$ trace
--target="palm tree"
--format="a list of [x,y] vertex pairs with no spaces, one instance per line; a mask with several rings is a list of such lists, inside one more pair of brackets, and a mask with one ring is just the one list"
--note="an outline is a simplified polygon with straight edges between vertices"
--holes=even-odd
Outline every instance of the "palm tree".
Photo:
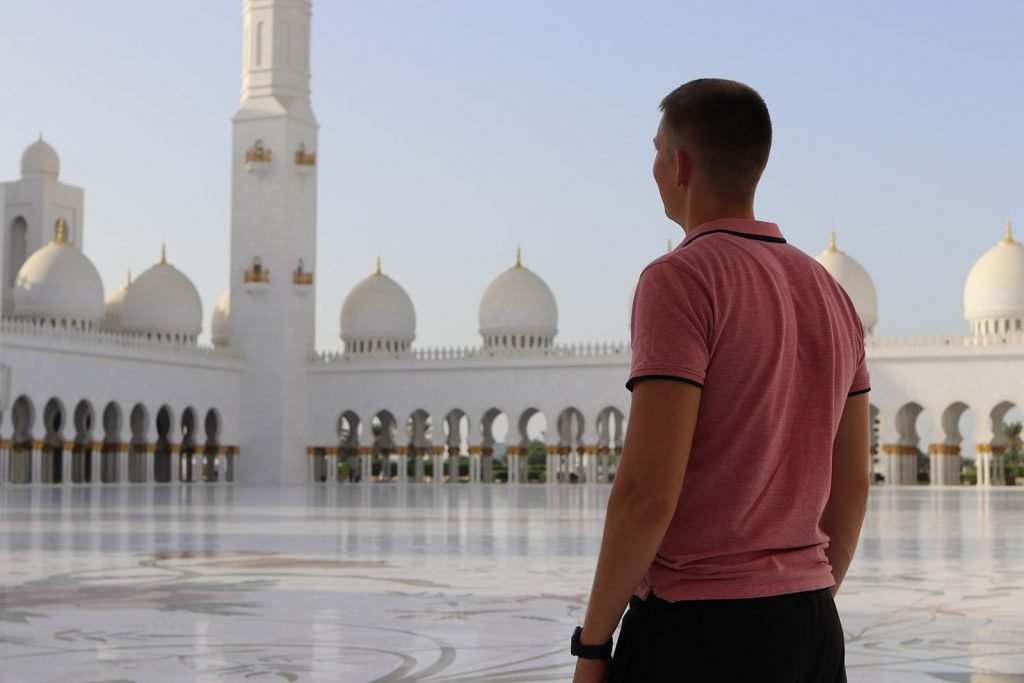
[[1005,457],[1006,483],[1014,483],[1015,478],[1024,477],[1024,457],[1021,456],[1024,449],[1024,439],[1022,439],[1022,433],[1024,426],[1021,422],[1003,423],[1003,431],[1007,441],[1007,450]]

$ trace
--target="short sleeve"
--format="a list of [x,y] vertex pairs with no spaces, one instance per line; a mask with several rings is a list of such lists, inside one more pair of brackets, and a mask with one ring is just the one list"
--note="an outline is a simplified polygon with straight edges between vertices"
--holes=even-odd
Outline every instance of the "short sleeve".
[[857,367],[854,373],[854,376],[848,396],[852,396],[869,392],[870,390],[870,377],[867,365],[865,352],[863,342],[859,347],[859,355]]
[[709,362],[713,312],[711,296],[703,282],[684,266],[662,261],[649,265],[640,276],[633,302],[631,328],[632,364],[626,387],[631,391],[637,380],[654,377],[677,379],[703,387]]

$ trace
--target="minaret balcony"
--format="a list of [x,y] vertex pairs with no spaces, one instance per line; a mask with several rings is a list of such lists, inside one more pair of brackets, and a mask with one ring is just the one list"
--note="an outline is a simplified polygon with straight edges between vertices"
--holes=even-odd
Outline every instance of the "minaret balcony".
[[300,147],[295,153],[295,157],[294,161],[296,173],[303,176],[311,174],[315,168],[316,164],[316,152],[306,152],[304,146],[300,145]]
[[245,155],[245,167],[247,172],[265,173],[270,170],[272,159],[272,150],[264,146],[261,140],[257,140],[252,147],[246,150]]
[[261,268],[254,268],[246,269],[243,274],[243,289],[250,293],[256,293],[268,290],[270,279],[270,270]]

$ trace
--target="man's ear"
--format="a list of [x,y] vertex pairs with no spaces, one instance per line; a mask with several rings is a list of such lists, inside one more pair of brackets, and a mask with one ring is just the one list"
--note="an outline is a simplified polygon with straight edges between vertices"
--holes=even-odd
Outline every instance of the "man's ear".
[[675,155],[676,166],[675,181],[676,186],[681,187],[688,185],[693,168],[692,160],[689,154],[681,148],[676,150]]

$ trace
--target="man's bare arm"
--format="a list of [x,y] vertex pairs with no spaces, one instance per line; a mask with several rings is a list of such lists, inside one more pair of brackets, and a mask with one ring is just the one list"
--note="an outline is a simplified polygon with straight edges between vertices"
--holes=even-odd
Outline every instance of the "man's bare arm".
[[604,643],[611,637],[629,600],[654,557],[676,509],[690,452],[702,389],[691,384],[667,379],[649,379],[637,382],[634,387],[626,437],[620,462],[610,494],[602,544],[581,638],[584,644]]
[[851,563],[858,541],[866,509],[870,486],[869,459],[869,407],[868,396],[865,392],[847,399],[833,446],[831,492],[819,524],[830,539],[826,554],[832,567],[833,575],[836,583],[832,590],[833,596],[837,593]]

